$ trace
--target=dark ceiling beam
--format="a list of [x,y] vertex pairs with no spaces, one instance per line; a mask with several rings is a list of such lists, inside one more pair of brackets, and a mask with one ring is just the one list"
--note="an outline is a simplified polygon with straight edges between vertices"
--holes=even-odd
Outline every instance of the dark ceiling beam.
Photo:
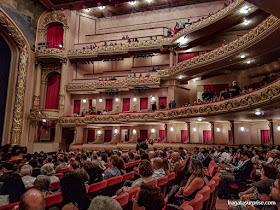
[[248,2],[257,6],[263,10],[269,12],[269,13],[274,15],[278,17],[279,19],[280,17],[280,1],[278,0],[245,0]]

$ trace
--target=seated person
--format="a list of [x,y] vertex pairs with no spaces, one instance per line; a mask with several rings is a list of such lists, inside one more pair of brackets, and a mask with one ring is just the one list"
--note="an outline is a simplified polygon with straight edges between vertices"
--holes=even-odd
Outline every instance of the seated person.
[[160,109],[165,109],[165,107],[163,103],[164,102],[161,102]]
[[89,207],[88,210],[122,210],[122,208],[118,202],[114,199],[110,197],[106,196],[102,196],[100,195],[93,198]]
[[50,184],[51,182],[49,177],[44,175],[38,175],[34,183],[35,190],[36,189],[40,191],[44,194],[44,196],[51,194],[52,194],[51,192],[51,188]]
[[153,165],[154,172],[152,176],[152,177],[154,180],[157,179],[164,177],[166,176],[164,175],[166,175],[164,170],[163,167],[163,162],[162,158],[154,158]]
[[208,180],[204,172],[203,166],[202,165],[200,161],[196,160],[192,160],[192,161],[189,167],[189,171],[191,174],[190,179],[189,177],[188,181],[184,187],[180,187],[177,185],[173,186],[170,191],[165,200],[167,203],[174,204],[180,206],[184,201],[193,200],[198,192],[208,183]]
[[169,163],[170,174],[172,172],[176,172],[181,166],[180,158],[180,154],[177,152],[173,152],[171,156],[172,157]]
[[212,159],[211,158],[209,155],[207,150],[205,149],[201,152],[201,156],[203,160],[202,159],[202,163],[203,167],[207,167],[207,169]]
[[42,166],[41,169],[41,174],[44,175],[49,176],[51,181],[51,183],[56,182],[60,181],[58,180],[60,179],[56,176],[54,176],[55,172],[55,171],[52,165],[50,164],[46,164]]
[[20,173],[22,177],[22,181],[23,181],[25,187],[32,187],[34,184],[34,182],[36,178],[31,176],[32,172],[32,166],[28,165],[23,165],[21,168],[21,169]]
[[119,176],[121,175],[121,171],[118,168],[119,161],[119,157],[114,155],[110,157],[112,158],[111,159],[109,165],[110,168],[109,169],[105,171],[104,180],[107,180],[112,177]]

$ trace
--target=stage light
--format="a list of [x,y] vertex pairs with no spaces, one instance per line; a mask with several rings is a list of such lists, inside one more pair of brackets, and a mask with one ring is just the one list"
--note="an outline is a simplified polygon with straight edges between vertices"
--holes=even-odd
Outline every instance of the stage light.
[[103,101],[100,97],[99,102],[101,103]]
[[46,121],[46,119],[44,119],[41,121],[45,123]]
[[85,99],[83,99],[82,102],[85,103],[88,101]]
[[256,115],[261,115],[261,112],[260,111],[256,111],[255,114]]
[[136,129],[133,129],[133,134],[136,135],[137,131],[136,133]]
[[59,44],[59,47],[62,48],[64,46],[61,44]]
[[115,102],[119,102],[119,98],[114,99],[117,101]]
[[240,54],[240,58],[244,59],[246,57],[243,53],[241,56]]
[[103,6],[98,6],[99,11],[100,10],[103,10],[107,7]]
[[172,127],[171,126],[170,131],[174,131],[174,128]]
[[138,4],[137,3],[137,1],[129,1],[128,3],[133,6],[134,5]]
[[118,134],[118,129],[115,129],[114,132],[116,134]]
[[155,133],[155,129],[153,127],[151,130],[152,133]]
[[197,129],[194,127],[193,130],[195,133]]
[[245,130],[245,128],[243,126],[240,128],[243,133]]
[[220,132],[220,128],[217,128],[217,132]]
[[280,126],[277,126],[277,129],[280,133]]
[[101,130],[98,130],[97,133],[99,135],[101,135],[102,131],[101,133]]
[[250,21],[245,19],[243,23],[243,25],[247,25],[251,22]]
[[200,122],[204,119],[201,118],[196,119]]
[[134,96],[133,101],[136,102],[137,100],[136,96],[135,98]]

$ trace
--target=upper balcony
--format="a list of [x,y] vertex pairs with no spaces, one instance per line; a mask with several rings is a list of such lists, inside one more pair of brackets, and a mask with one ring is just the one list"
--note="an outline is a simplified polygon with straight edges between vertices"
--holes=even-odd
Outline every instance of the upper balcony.
[[62,48],[63,49],[53,48],[42,48],[37,50],[35,56],[36,54],[36,58],[38,61],[42,61],[47,63],[50,62],[58,62],[59,60],[66,59],[67,57],[67,52]]

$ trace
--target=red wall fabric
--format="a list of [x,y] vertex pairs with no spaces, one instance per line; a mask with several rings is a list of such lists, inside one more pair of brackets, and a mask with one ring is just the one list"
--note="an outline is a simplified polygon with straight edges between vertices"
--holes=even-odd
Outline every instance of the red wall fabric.
[[165,136],[165,130],[159,130],[159,138],[162,140],[164,140]]
[[179,64],[180,62],[190,59],[199,55],[198,52],[193,52],[195,53],[189,53],[179,54],[178,59]]
[[45,108],[48,109],[58,109],[59,102],[59,98],[60,82],[60,74],[56,73],[55,73],[51,75],[50,75],[48,79],[47,85],[46,102]]
[[148,131],[146,130],[140,130],[140,138],[141,140],[149,138],[148,137]]
[[165,97],[159,97],[159,109],[162,102],[165,107],[166,109],[167,105],[167,98]]
[[123,101],[123,112],[129,111],[130,109],[130,98],[124,98]]
[[224,89],[228,88],[228,84],[220,84],[218,85],[206,85],[204,86],[204,90],[210,91],[209,90],[209,89],[214,93],[212,94],[219,96],[220,91],[224,90]]
[[267,144],[265,143],[269,142],[270,138],[270,130],[261,130],[261,143],[263,144]]
[[186,130],[181,130],[181,143],[185,143],[183,142],[187,141],[188,135],[188,131]]
[[203,143],[206,144],[210,142],[211,140],[211,131],[209,130],[204,130],[203,133]]
[[95,130],[88,130],[88,141],[86,142],[94,142],[95,138]]
[[92,99],[89,99],[89,109],[92,108]]
[[105,130],[104,141],[105,142],[110,142],[112,138],[112,130]]
[[79,112],[80,112],[80,107],[81,101],[79,100],[74,100],[74,109],[73,113],[76,114]]
[[140,98],[140,110],[144,110],[148,109],[148,98]]
[[109,110],[107,111],[112,111],[113,100],[111,99],[106,99],[106,111]]
[[57,25],[53,25],[49,27],[48,26],[47,33],[47,42],[50,44],[46,47],[51,48],[57,48],[61,49],[60,45],[64,44],[63,43],[63,35],[64,31],[63,26],[62,24],[55,24]]

